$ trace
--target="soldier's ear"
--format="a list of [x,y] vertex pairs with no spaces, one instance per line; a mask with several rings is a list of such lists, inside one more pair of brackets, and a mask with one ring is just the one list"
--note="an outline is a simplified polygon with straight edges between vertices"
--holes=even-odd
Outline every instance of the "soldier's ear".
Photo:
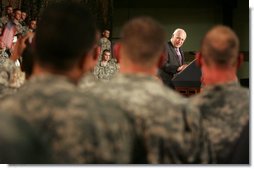
[[158,67],[161,68],[165,63],[166,65],[167,59],[167,53],[166,46],[163,50],[163,51],[160,56],[158,63]]
[[97,61],[101,52],[101,47],[97,45],[96,46],[94,49],[93,54],[93,59]]
[[100,52],[100,47],[98,45],[94,45],[94,46],[88,53],[84,54],[86,55],[82,58],[80,66],[83,70],[84,74],[85,73],[92,70],[96,64],[97,64]]
[[242,53],[240,53],[237,59],[237,69],[239,69],[242,64],[244,60],[244,54]]
[[195,63],[200,67],[202,67],[202,57],[201,52],[197,52],[195,55]]
[[116,58],[118,63],[120,62],[120,52],[121,46],[120,42],[118,42],[114,44],[113,50],[113,54],[115,58]]

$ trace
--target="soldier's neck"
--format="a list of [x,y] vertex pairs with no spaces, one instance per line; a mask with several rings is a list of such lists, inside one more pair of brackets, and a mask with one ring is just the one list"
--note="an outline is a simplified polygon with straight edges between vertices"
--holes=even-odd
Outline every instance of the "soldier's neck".
[[141,73],[149,75],[155,76],[157,72],[157,68],[156,67],[148,68],[146,67],[133,64],[127,64],[129,65],[123,64],[121,64],[120,67],[120,72],[123,73],[128,73],[132,74]]
[[215,68],[211,68],[203,67],[202,70],[202,82],[205,86],[210,85],[221,84],[230,82],[235,81],[238,79],[236,73],[236,69],[232,67],[232,68],[223,69]]
[[73,69],[69,71],[60,71],[55,69],[48,66],[49,67],[41,67],[40,65],[36,64],[35,64],[33,68],[33,71],[32,76],[39,76],[47,74],[51,74],[64,76],[71,80],[74,84],[77,84],[80,79],[81,78],[83,74],[80,70],[76,69]]

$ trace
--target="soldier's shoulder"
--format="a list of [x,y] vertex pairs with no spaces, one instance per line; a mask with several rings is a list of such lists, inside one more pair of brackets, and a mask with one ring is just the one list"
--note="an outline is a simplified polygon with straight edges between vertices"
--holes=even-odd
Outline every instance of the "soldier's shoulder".
[[[1,113],[0,126],[0,132],[1,144],[0,142],[1,152],[2,152],[0,156],[2,162],[7,163],[49,163],[49,159],[48,148],[42,141],[39,135],[29,123],[19,116],[12,115],[7,113]],[[36,153],[38,150],[40,153]]]

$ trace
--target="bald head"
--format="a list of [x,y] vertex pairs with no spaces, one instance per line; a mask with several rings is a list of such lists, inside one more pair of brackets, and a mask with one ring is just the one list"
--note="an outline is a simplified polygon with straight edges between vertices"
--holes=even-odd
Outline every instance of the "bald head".
[[207,64],[211,63],[212,62],[219,66],[222,66],[234,64],[237,60],[237,58],[239,50],[239,41],[235,33],[230,28],[225,26],[220,25],[212,28],[205,36],[202,42],[201,47],[201,52],[202,56]]
[[128,57],[128,59],[132,61],[133,63],[145,66],[150,66],[156,63],[160,56],[160,55],[163,51],[166,41],[166,33],[162,26],[150,17],[139,17],[131,20],[125,24],[123,28],[121,33],[122,39],[121,41],[124,54]]

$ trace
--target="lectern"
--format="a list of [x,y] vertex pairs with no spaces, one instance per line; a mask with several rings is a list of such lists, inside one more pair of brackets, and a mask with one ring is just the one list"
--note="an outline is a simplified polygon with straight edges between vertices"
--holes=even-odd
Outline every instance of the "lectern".
[[189,96],[200,92],[201,83],[200,78],[201,80],[201,71],[200,67],[196,64],[195,59],[194,60],[190,62],[186,68],[182,71],[178,73],[173,77],[172,81],[175,87],[175,90],[179,92],[183,95],[185,96]]

